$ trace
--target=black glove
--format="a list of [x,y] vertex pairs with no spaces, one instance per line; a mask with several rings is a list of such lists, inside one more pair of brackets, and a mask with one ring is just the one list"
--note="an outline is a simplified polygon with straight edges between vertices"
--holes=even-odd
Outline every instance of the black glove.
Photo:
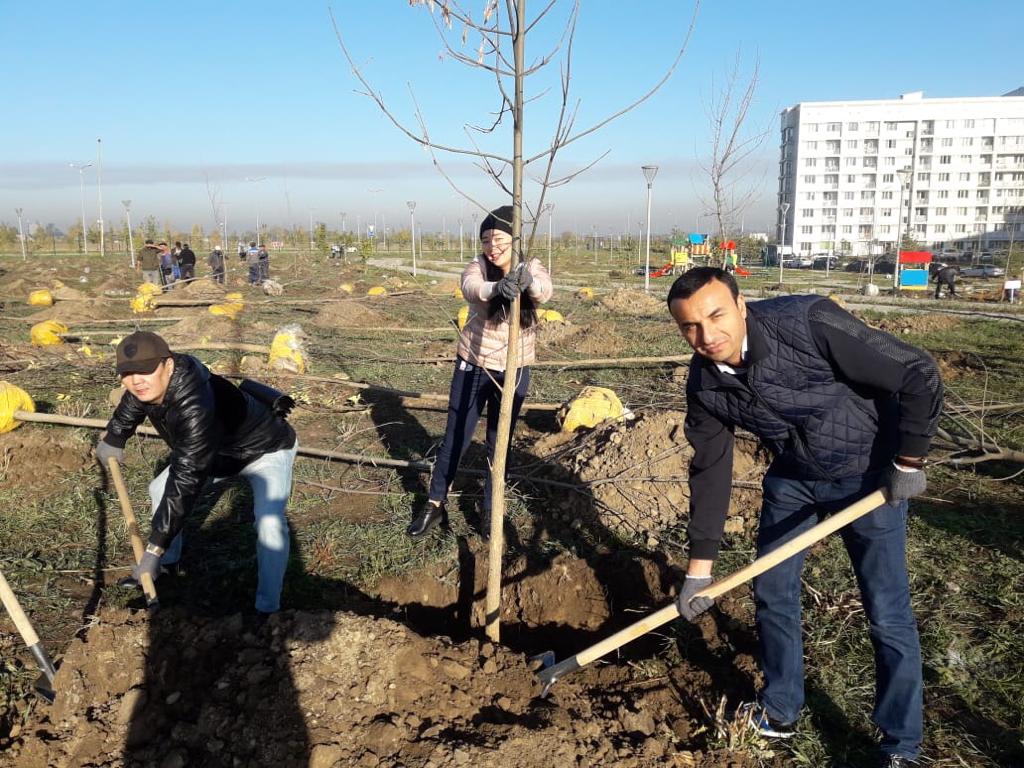
[[522,264],[519,268],[518,284],[520,292],[525,292],[533,282],[533,276],[527,264]]
[[515,272],[511,272],[496,283],[496,289],[497,293],[510,302],[515,300],[520,291],[517,278],[516,280]]
[[685,619],[692,622],[700,615],[708,610],[714,603],[713,598],[703,597],[692,599],[695,594],[707,588],[712,582],[712,576],[687,576],[680,588],[676,602],[680,613]]
[[883,480],[883,488],[889,503],[896,504],[922,494],[926,491],[927,486],[926,475],[924,471],[919,469],[911,470],[903,470],[893,464],[886,470]]
[[147,549],[144,553],[140,562],[133,568],[131,576],[137,585],[141,586],[142,582],[142,576],[148,573],[154,582],[155,582],[161,572],[160,559],[160,555],[155,554]]
[[105,470],[110,458],[114,458],[120,463],[124,463],[124,453],[123,448],[115,447],[100,439],[94,450],[94,454],[101,465]]

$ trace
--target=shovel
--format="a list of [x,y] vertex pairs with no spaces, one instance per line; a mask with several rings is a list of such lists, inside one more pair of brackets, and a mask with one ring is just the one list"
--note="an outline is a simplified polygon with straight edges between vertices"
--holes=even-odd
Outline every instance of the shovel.
[[[136,564],[140,562],[144,553],[144,546],[130,499],[123,478],[118,460],[112,457],[108,461],[107,467],[116,489],[122,511],[127,524],[132,548]],[[153,611],[159,607],[159,603],[153,580],[149,574],[142,574],[141,585],[147,604],[147,608]]]
[[[833,515],[776,549],[726,577],[711,584],[693,597],[708,597],[715,599],[743,583],[765,572],[885,503],[886,499],[883,490],[877,490]],[[678,607],[674,602],[569,658],[557,663],[551,650],[530,659],[541,662],[541,667],[536,673],[544,686],[541,695],[542,699],[558,679],[585,666],[641,636],[679,617]]]
[[0,571],[0,599],[15,625],[24,642],[35,659],[42,673],[33,686],[33,691],[50,705],[55,701],[56,693],[52,685],[55,674],[54,664],[41,644],[39,638],[3,574]]

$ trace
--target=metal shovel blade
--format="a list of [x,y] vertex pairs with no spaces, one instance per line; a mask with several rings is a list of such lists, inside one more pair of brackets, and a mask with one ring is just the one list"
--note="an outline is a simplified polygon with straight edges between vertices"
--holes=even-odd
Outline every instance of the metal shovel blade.
[[53,704],[57,694],[53,686],[53,680],[56,672],[52,661],[41,644],[37,643],[28,647],[41,671],[40,677],[33,683],[33,692],[49,704]]

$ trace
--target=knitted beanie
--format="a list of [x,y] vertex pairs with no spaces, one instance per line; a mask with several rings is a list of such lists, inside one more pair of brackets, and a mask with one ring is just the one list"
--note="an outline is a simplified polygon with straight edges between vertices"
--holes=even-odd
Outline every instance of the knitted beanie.
[[512,236],[513,206],[502,206],[490,212],[483,220],[480,227],[480,236],[482,240],[485,231],[490,230],[500,230]]

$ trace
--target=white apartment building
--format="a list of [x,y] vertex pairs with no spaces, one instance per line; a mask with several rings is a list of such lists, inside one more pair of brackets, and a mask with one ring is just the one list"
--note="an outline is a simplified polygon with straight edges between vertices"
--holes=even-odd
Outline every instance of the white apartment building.
[[1003,247],[1012,238],[1020,241],[1024,232],[1024,96],[926,99],[920,91],[889,100],[803,102],[782,111],[777,230],[779,241],[803,254],[842,251],[856,256],[893,249],[907,231],[928,249],[982,250]]

